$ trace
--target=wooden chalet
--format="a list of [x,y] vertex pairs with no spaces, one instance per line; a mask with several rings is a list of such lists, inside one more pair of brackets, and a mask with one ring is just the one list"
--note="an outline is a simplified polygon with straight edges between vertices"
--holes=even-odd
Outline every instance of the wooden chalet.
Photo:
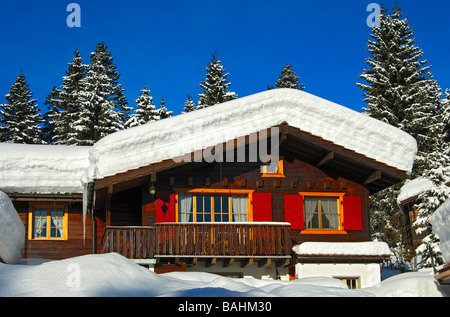
[[[304,258],[292,251],[293,247],[304,242],[354,243],[370,241],[369,196],[404,179],[415,154],[415,141],[403,132],[355,112],[302,92],[278,89],[223,104],[113,134],[100,141],[89,150],[89,163],[79,176],[84,181],[84,189],[75,193],[23,193],[7,191],[28,229],[23,256],[63,258],[90,253],[116,252],[158,272],[178,270],[204,271],[233,276],[253,276],[263,278],[288,278],[301,277],[296,272],[296,264],[308,262],[380,264],[389,254],[309,256]],[[210,137],[187,150],[176,151],[170,156],[167,149],[178,147],[193,133],[166,139],[163,134],[178,128],[190,131],[187,125],[204,118],[202,135]],[[306,109],[323,109],[314,125],[341,125],[340,116],[356,124],[342,126],[332,133],[334,139],[299,124],[315,111],[302,110],[305,104]],[[381,151],[398,146],[410,160],[405,166],[384,160]],[[262,143],[278,145],[278,155],[267,163],[264,154],[251,159],[253,149],[260,147]],[[376,142],[355,136],[364,127],[374,130],[365,133],[378,134]],[[196,158],[197,151],[202,151],[221,159]],[[231,138],[213,136],[216,131],[233,131]],[[353,279],[361,274],[339,273],[339,279]],[[233,116],[247,118],[230,125],[227,120]],[[400,134],[402,140],[381,137],[379,133],[395,137]],[[246,160],[235,160],[244,152]],[[346,142],[354,132],[355,139]],[[282,117],[275,117],[278,110]],[[372,152],[381,153],[378,158]]]

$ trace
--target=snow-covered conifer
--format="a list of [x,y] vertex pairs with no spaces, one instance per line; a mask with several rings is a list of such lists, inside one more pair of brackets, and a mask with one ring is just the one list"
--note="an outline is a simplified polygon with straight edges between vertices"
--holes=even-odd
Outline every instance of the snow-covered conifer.
[[201,82],[200,86],[204,92],[198,95],[199,99],[197,109],[201,109],[210,106],[228,101],[238,98],[237,94],[228,90],[231,85],[231,82],[228,82],[227,78],[229,75],[229,73],[225,73],[225,68],[221,65],[221,61],[217,59],[217,53],[212,55],[211,61],[206,69],[206,79]]
[[60,111],[58,116],[53,119],[59,122],[53,122],[55,129],[54,143],[59,144],[74,145],[81,144],[80,142],[79,132],[76,128],[75,122],[77,122],[82,114],[80,111],[80,94],[82,91],[81,80],[85,77],[86,71],[86,66],[83,62],[82,58],[78,49],[73,52],[75,56],[70,64],[68,62],[68,69],[65,76],[63,78],[63,82],[59,96],[60,100],[58,104],[58,107]]
[[14,143],[37,144],[46,143],[40,139],[42,132],[40,125],[43,121],[36,103],[37,99],[32,99],[33,95],[30,91],[24,75],[20,73],[11,87],[9,92],[5,97],[8,103],[0,105],[0,141]]
[[80,115],[78,119],[74,124],[77,135],[76,143],[80,145],[91,145],[100,139],[107,135],[123,129],[125,123],[128,118],[128,112],[132,109],[127,104],[121,85],[117,82],[120,76],[116,70],[111,53],[103,42],[97,44],[95,51],[90,54],[91,62],[87,67],[86,76],[80,82],[82,88],[79,95]]
[[[291,65],[287,64],[282,70],[281,74],[278,79],[275,83],[276,88],[290,88],[295,89],[302,90],[305,88],[303,84],[299,83],[299,77],[293,70]],[[269,86],[268,85],[268,89],[272,89],[275,87]]]
[[160,119],[160,115],[153,102],[153,97],[150,95],[151,91],[147,88],[147,84],[145,84],[145,87],[140,91],[141,93],[135,101],[137,103],[135,113],[131,114],[129,119],[126,124],[126,127],[132,127],[141,125],[149,122],[158,120]]
[[51,92],[48,94],[44,103],[47,107],[47,111],[44,113],[43,118],[44,123],[42,129],[42,134],[41,138],[45,143],[50,144],[54,144],[55,134],[60,126],[62,113],[59,109],[60,100],[60,96],[61,90],[54,86]]
[[187,99],[184,104],[183,110],[186,112],[191,112],[195,110],[196,110],[195,102],[192,99],[192,95],[190,94],[188,94],[186,95]]
[[167,118],[172,117],[173,113],[173,111],[168,111],[165,105],[165,101],[163,97],[160,102],[160,106],[159,113],[160,119],[164,119]]

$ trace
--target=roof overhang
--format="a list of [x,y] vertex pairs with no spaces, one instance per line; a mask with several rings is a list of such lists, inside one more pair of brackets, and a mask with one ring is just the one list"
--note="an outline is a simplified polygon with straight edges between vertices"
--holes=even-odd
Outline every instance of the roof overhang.
[[[280,147],[283,151],[288,151],[292,153],[299,159],[307,163],[318,167],[331,177],[336,178],[340,177],[361,184],[367,188],[371,194],[375,193],[406,179],[407,172],[390,166],[326,140],[286,124],[282,124],[268,129],[264,132],[266,136],[271,136],[271,131],[274,127],[279,131],[278,135]],[[169,159],[95,180],[94,190],[98,191],[113,186],[115,192],[150,183],[150,178],[158,173],[175,169],[182,170],[196,168],[208,164],[205,160],[194,162],[195,153],[191,152],[184,156],[191,160],[182,161]],[[234,149],[243,146],[249,146],[253,141],[249,134],[231,141]],[[212,151],[214,155],[214,149],[229,149],[230,141],[215,145]]]

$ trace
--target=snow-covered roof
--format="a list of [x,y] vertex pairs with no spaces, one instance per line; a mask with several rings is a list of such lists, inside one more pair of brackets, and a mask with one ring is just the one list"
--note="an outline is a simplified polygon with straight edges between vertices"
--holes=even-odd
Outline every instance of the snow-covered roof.
[[400,204],[404,201],[408,199],[416,196],[420,194],[433,187],[433,183],[431,180],[424,178],[417,178],[407,182],[401,187],[400,192],[397,198],[397,203]]
[[388,245],[384,242],[370,241],[372,242],[305,242],[299,245],[293,246],[293,251],[297,254],[301,256],[333,255],[346,256],[385,256],[392,255]]
[[56,193],[82,193],[83,189],[81,178],[89,166],[88,156],[90,147],[61,146],[51,145],[32,145],[22,144],[0,143],[0,190],[7,193],[37,193],[41,194]]
[[430,218],[430,222],[432,225],[432,232],[439,236],[440,242],[440,248],[443,255],[444,260],[448,265],[450,262],[450,199],[448,199],[436,210]]
[[290,89],[274,89],[213,106],[114,133],[100,140],[93,147],[58,146],[54,145],[34,145],[0,144],[0,190],[9,193],[81,193],[85,183],[177,157],[213,146],[287,122],[291,126],[403,171],[411,171],[417,148],[416,140],[399,129],[350,109],[302,91]]
[[94,145],[90,153],[90,169],[83,181],[102,178],[203,149],[287,122],[289,125],[386,164],[409,173],[412,169],[414,158],[417,151],[417,144],[414,138],[399,129],[363,114],[321,98],[302,91],[291,89],[274,89],[177,116],[115,133],[103,138]]

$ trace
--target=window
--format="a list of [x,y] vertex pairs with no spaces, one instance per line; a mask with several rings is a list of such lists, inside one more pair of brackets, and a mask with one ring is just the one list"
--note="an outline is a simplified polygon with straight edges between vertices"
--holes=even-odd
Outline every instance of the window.
[[65,206],[61,206],[51,205],[47,206],[41,205],[43,206],[32,206],[29,215],[29,233],[28,235],[29,239],[59,239],[66,240],[68,233],[68,220]]
[[359,278],[357,277],[335,277],[338,279],[344,281],[347,285],[349,289],[359,289]]
[[197,194],[178,194],[177,215],[177,222],[245,222],[249,221],[248,195],[216,194],[199,193]]
[[283,162],[281,158],[278,162],[276,162],[264,163],[261,167],[262,178],[263,177],[284,177]]
[[304,198],[305,224],[305,229],[319,229],[321,230],[326,229],[339,230],[340,226],[339,215],[340,217],[339,208],[339,197],[323,197],[307,196]]

